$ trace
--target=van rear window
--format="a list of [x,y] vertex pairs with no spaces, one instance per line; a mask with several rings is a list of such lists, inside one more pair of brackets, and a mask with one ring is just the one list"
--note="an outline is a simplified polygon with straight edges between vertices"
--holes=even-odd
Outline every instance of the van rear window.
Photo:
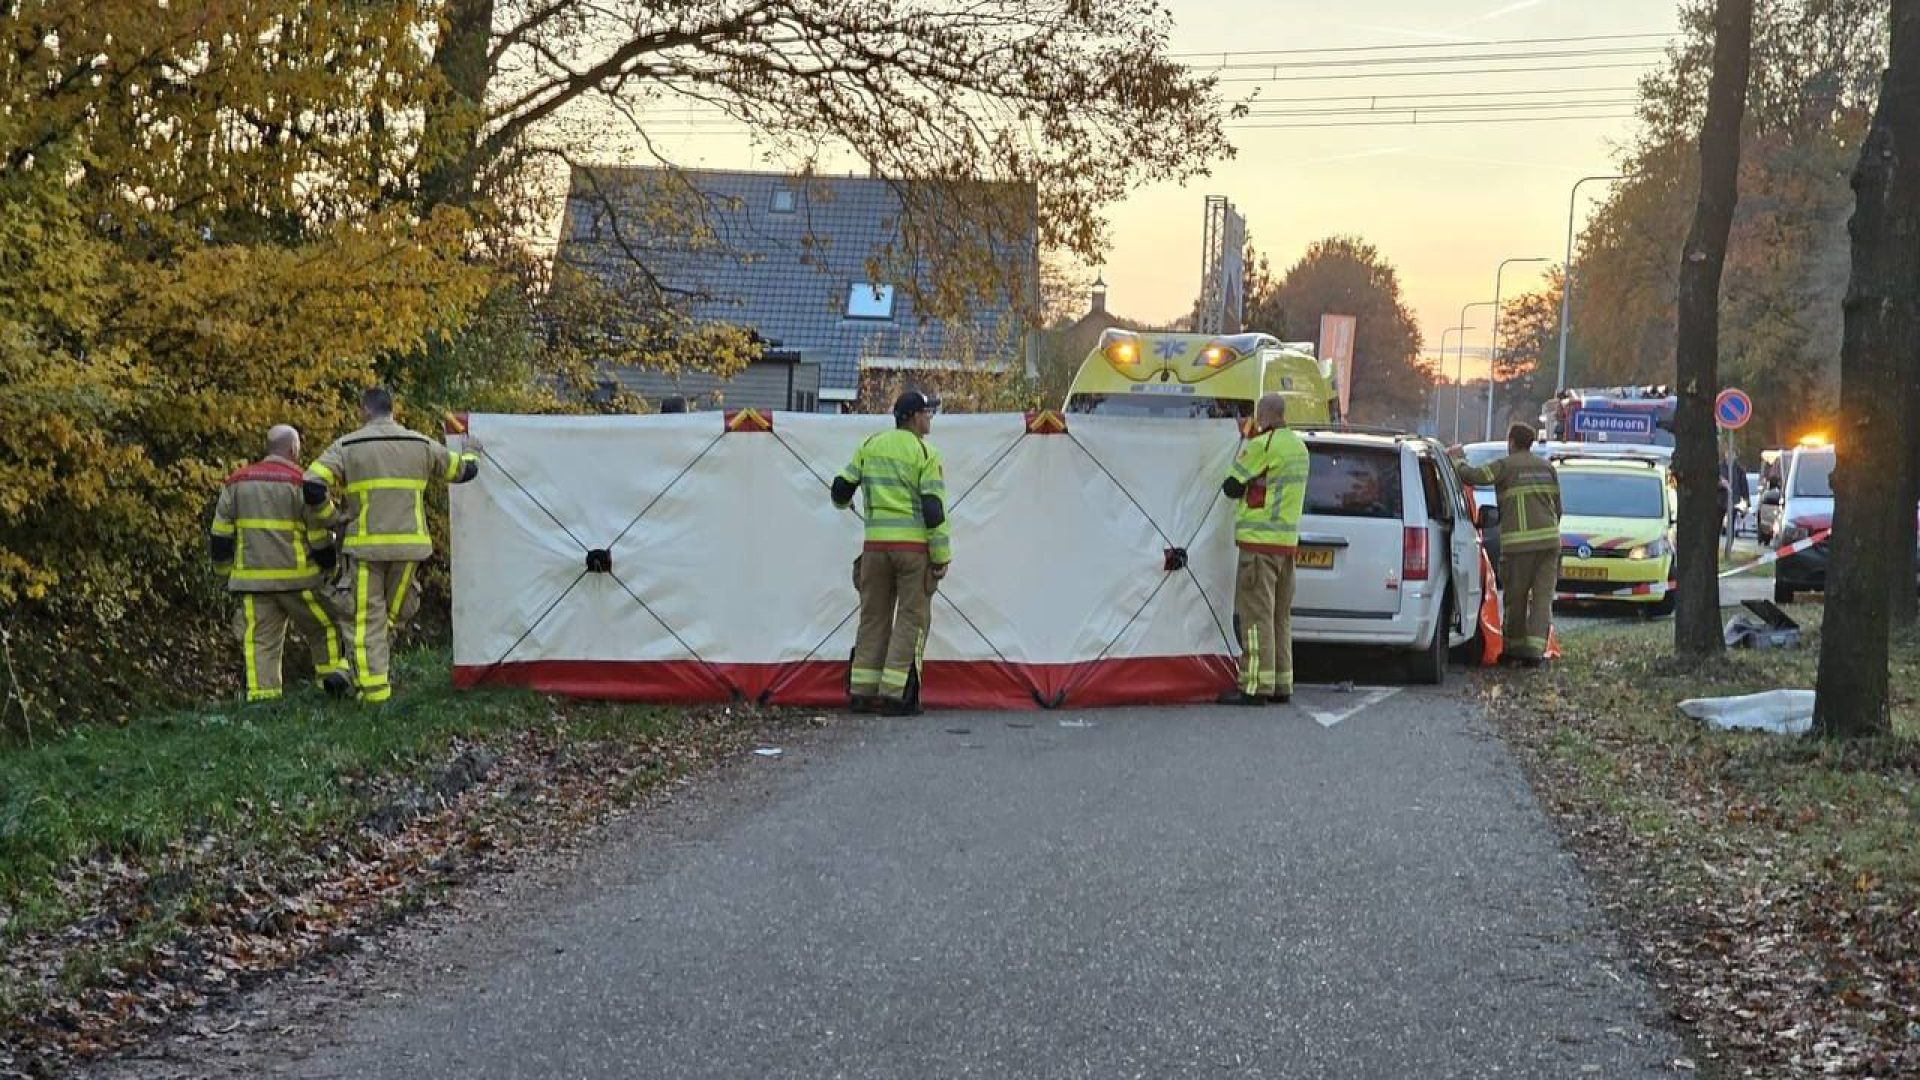
[[1398,449],[1380,449],[1334,446],[1311,446],[1310,472],[1304,509],[1305,514],[1338,517],[1376,518],[1399,520],[1403,518],[1403,496],[1401,476],[1401,456]]

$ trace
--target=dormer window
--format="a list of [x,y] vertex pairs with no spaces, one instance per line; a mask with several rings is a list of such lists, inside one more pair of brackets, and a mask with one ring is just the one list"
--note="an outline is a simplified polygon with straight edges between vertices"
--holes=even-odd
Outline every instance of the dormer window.
[[852,284],[849,288],[845,317],[849,319],[876,321],[887,321],[893,319],[894,287],[887,285],[860,282]]

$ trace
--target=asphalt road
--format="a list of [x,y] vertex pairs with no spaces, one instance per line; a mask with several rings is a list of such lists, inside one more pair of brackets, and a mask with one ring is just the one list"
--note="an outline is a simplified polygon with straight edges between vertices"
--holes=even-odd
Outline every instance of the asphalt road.
[[935,1077],[1630,1078],[1669,1075],[1682,1050],[1618,948],[1514,765],[1466,690],[1335,689],[1305,688],[1293,707],[931,716],[909,721],[841,722],[824,737],[737,769],[658,814],[636,816],[537,903],[410,966],[404,990],[369,996],[329,1019],[301,1053],[260,1068],[260,1075],[431,1080],[687,1077],[931,1078]]

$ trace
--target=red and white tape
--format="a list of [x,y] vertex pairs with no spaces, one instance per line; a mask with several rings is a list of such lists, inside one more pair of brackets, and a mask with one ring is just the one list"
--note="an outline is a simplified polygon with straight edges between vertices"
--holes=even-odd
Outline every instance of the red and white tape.
[[1823,542],[1829,537],[1831,529],[1817,532],[1803,539],[1765,553],[1756,561],[1723,571],[1717,577],[1724,579],[1775,562],[1784,557],[1808,550]]
[[[1775,562],[1784,557],[1811,549],[1828,538],[1831,530],[1823,530],[1804,539],[1765,553],[1756,561],[1720,572],[1717,578],[1724,579]],[[1657,583],[1647,583],[1610,591],[1587,593],[1555,592],[1555,602],[1621,598],[1653,595],[1657,587]],[[1670,581],[1665,586],[1667,591],[1677,590],[1677,583]]]

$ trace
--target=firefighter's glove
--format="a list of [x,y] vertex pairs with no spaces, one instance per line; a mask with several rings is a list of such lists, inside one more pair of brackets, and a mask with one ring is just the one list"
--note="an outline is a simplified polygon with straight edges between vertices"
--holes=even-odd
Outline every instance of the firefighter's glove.
[[332,572],[336,566],[338,561],[338,554],[335,546],[329,545],[312,551],[313,563],[325,572]]

